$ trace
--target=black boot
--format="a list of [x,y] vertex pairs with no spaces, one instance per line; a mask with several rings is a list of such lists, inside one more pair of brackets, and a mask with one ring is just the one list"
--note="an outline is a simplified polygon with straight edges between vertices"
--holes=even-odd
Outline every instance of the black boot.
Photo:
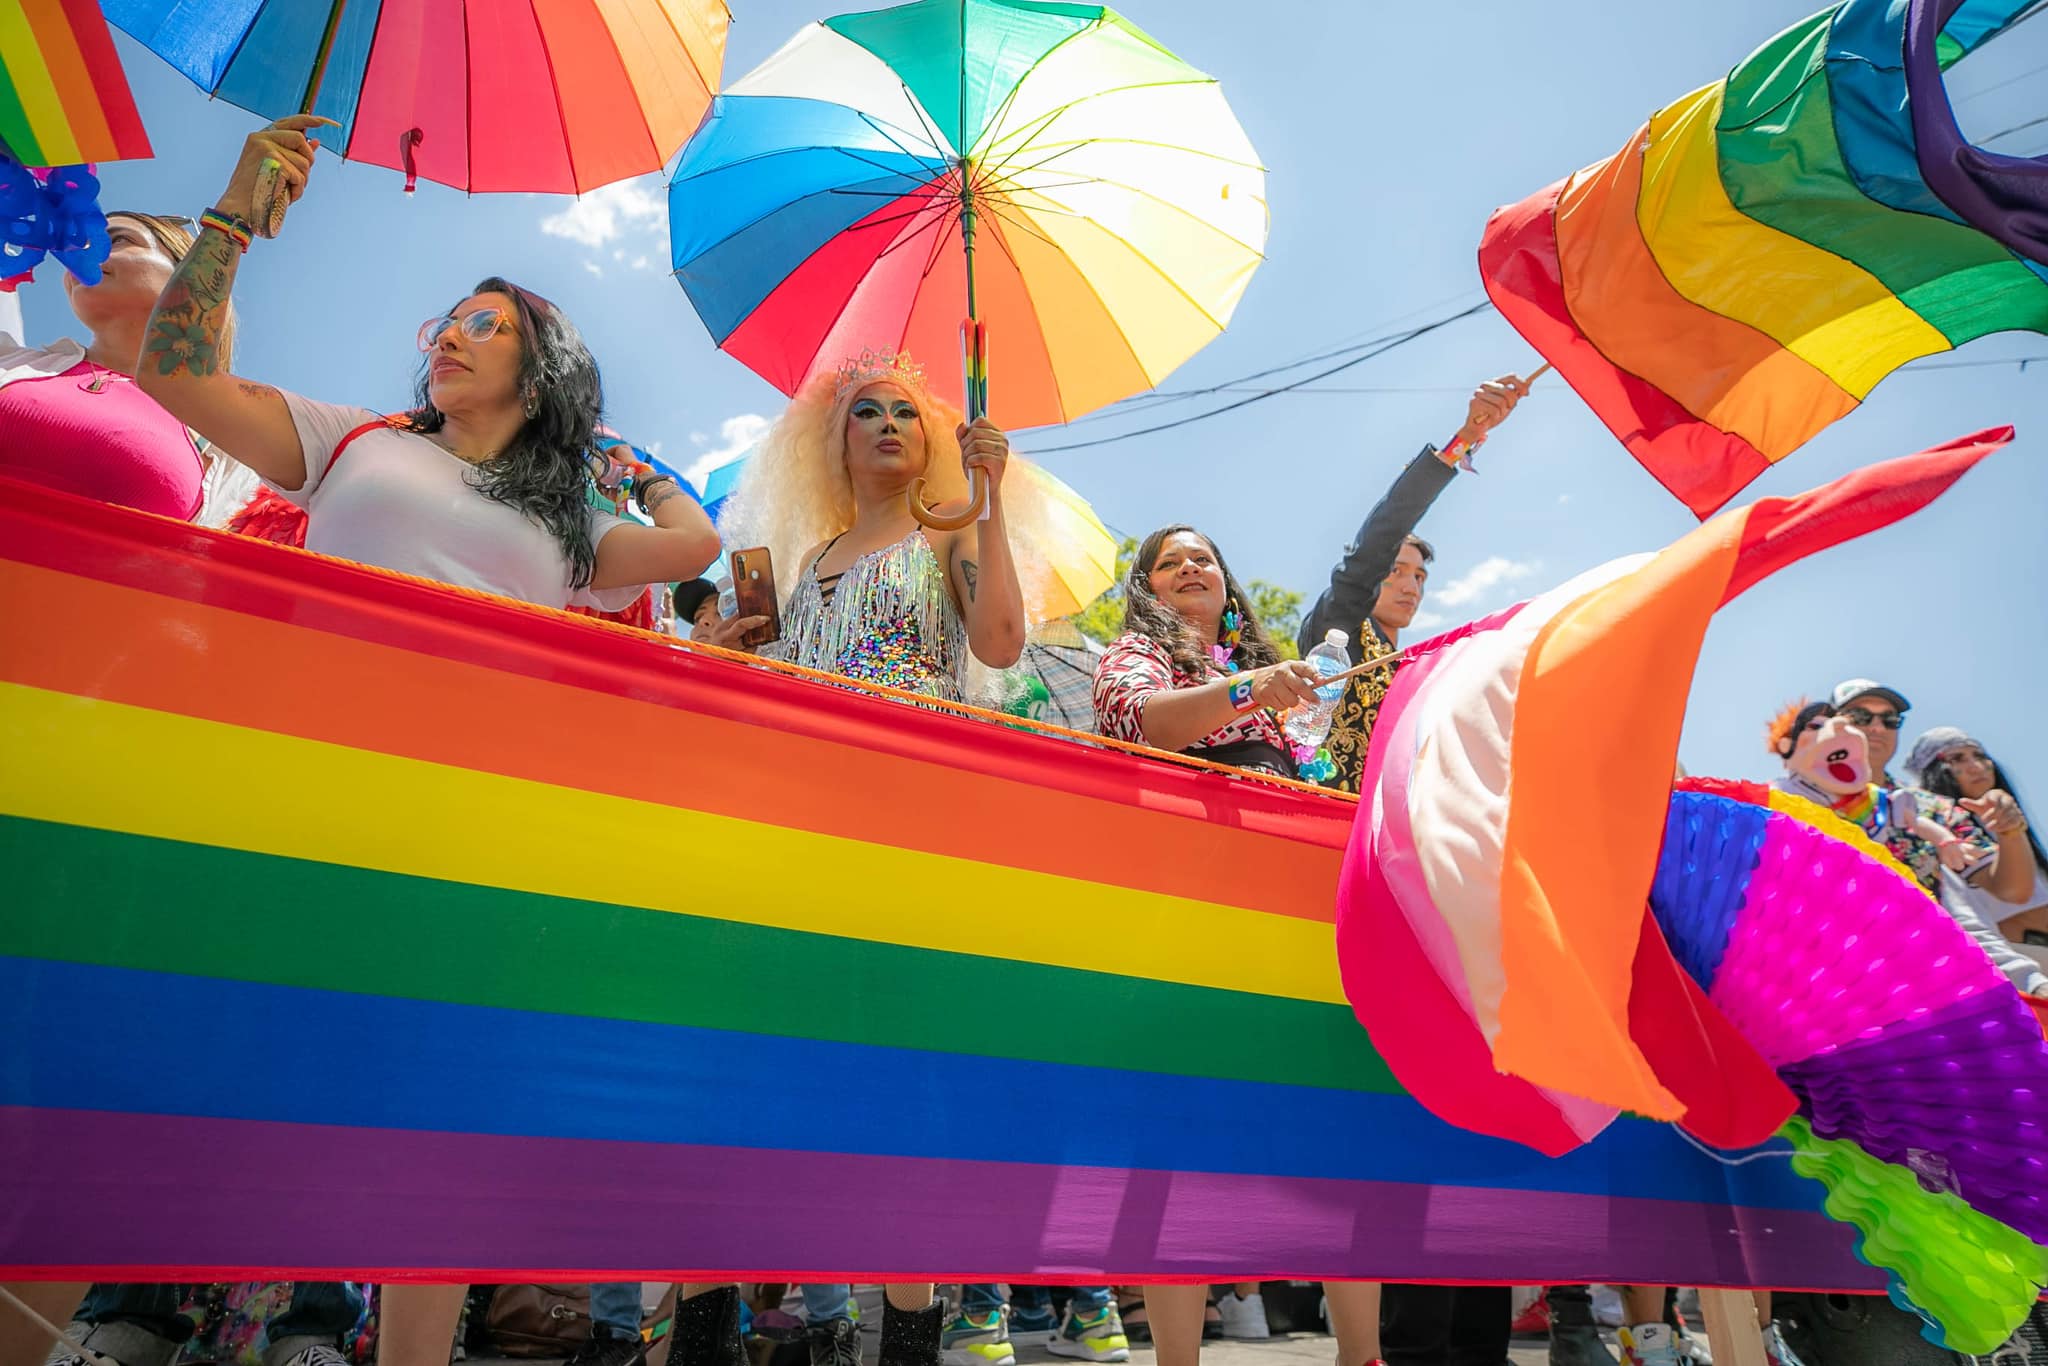
[[673,1317],[673,1341],[669,1359],[670,1366],[749,1366],[739,1330],[740,1298],[737,1286],[725,1286],[677,1301]]
[[925,1309],[914,1311],[901,1310],[887,1300],[886,1294],[878,1366],[939,1366],[946,1311],[945,1300],[936,1297]]
[[1550,1314],[1549,1366],[1616,1366],[1616,1359],[1601,1340],[1593,1314],[1589,1287],[1581,1284],[1549,1286],[1545,1294]]

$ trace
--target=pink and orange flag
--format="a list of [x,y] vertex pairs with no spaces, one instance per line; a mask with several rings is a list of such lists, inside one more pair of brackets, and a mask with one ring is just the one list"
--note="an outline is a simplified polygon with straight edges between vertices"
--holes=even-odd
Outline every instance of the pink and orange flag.
[[1795,1100],[1769,1061],[1677,963],[1649,909],[1685,707],[1704,630],[1718,608],[1781,567],[1918,511],[2014,434],[2008,426],[1858,471],[1795,498],[1768,498],[1718,516],[1657,554],[1614,560],[1536,598],[1423,645],[1399,673],[1380,713],[1339,893],[1336,935],[1345,993],[1388,1066],[1421,1104],[1448,1122],[1560,1155],[1598,1134],[1622,1111],[1677,1122],[1714,1146],[1743,1147],[1765,1140],[1791,1115]]
[[0,152],[30,168],[150,157],[152,151],[109,30],[95,0],[0,0]]

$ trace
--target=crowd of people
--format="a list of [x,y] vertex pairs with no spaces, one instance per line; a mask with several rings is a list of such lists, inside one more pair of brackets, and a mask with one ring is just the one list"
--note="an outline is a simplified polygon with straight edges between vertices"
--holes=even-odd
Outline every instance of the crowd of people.
[[[233,370],[235,268],[250,243],[259,168],[271,161],[299,195],[313,172],[318,119],[295,116],[249,137],[223,196],[196,223],[134,211],[109,215],[113,250],[98,285],[65,281],[71,307],[92,341],[34,347],[0,336],[0,475],[207,526],[248,529],[260,499],[290,505],[294,539],[307,549],[543,606],[615,613],[658,597],[667,630],[742,650],[768,619],[726,608],[706,572],[728,544],[769,548],[782,606],[779,638],[760,651],[810,668],[954,702],[984,695],[985,674],[1015,665],[1038,619],[1037,545],[1052,523],[1029,489],[1007,485],[1008,439],[986,418],[967,423],[933,394],[910,357],[873,349],[811,378],[774,426],[717,529],[682,482],[629,459],[605,432],[599,365],[559,306],[495,275],[418,330],[423,362],[411,408],[386,415],[245,380]],[[1953,724],[1926,729],[1906,754],[1906,785],[1891,776],[1909,703],[1895,687],[1856,678],[1779,716],[1769,731],[1784,788],[1854,821],[1963,923],[2023,991],[2048,991],[2048,859],[1992,749]],[[1145,536],[1123,584],[1124,625],[1095,672],[1093,702],[1099,733],[1272,776],[1304,772],[1277,718],[1314,700],[1321,674],[1281,652],[1212,535],[1176,522]],[[1299,628],[1302,650],[1340,631],[1352,663],[1317,770],[1328,787],[1354,794],[1401,640],[1424,600],[1434,550],[1415,528],[1528,391],[1507,377],[1480,385],[1451,441],[1419,451],[1368,515]],[[885,1366],[1011,1366],[1017,1339],[1041,1334],[1056,1354],[1102,1363],[1126,1360],[1132,1335],[1149,1336],[1163,1366],[1196,1366],[1205,1333],[1258,1320],[1257,1287],[1073,1287],[1056,1318],[1042,1288],[966,1284],[951,1305],[928,1282],[886,1286],[880,1352]],[[1339,1366],[1374,1362],[1501,1366],[1510,1330],[1507,1288],[1332,1283],[1325,1288]],[[46,1306],[71,1293],[85,1346],[125,1366],[167,1366],[188,1329],[179,1286],[105,1285],[39,1290]],[[392,1285],[382,1291],[378,1358],[388,1366],[446,1366],[464,1288]],[[339,1341],[363,1310],[358,1286],[302,1282],[271,1329],[271,1366],[340,1366]],[[681,1286],[668,1358],[676,1366],[744,1366],[739,1286]],[[638,1285],[592,1288],[592,1334],[579,1366],[636,1366],[643,1353]],[[1631,1287],[1621,1346],[1635,1366],[1673,1366],[1687,1345],[1671,1328],[1665,1287]],[[846,1285],[802,1290],[814,1366],[858,1366]],[[1613,1360],[1594,1330],[1584,1286],[1550,1289],[1553,1363],[1582,1366]],[[906,494],[923,479],[954,514],[977,472],[988,488],[986,516],[943,531],[915,518]],[[1767,1337],[1779,1366],[1793,1361],[1774,1328]]]

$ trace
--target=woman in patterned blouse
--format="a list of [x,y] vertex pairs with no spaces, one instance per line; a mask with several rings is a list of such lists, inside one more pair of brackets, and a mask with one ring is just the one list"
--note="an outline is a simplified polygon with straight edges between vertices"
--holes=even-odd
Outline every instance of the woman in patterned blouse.
[[1306,662],[1282,660],[1213,542],[1190,526],[1172,525],[1153,532],[1141,545],[1126,579],[1124,631],[1098,663],[1093,692],[1097,726],[1102,734],[1292,778],[1296,768],[1275,713],[1312,700],[1318,676]]

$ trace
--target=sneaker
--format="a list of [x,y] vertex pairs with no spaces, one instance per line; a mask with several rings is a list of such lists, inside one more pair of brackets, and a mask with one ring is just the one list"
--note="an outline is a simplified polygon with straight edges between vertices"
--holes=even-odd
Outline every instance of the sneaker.
[[1688,1366],[1679,1355],[1675,1331],[1667,1324],[1655,1323],[1624,1327],[1618,1330],[1622,1366]]
[[1270,1336],[1262,1295],[1256,1291],[1242,1298],[1233,1291],[1219,1296],[1216,1303],[1222,1322],[1223,1338],[1237,1340],[1264,1340]]
[[1678,1350],[1682,1361],[1689,1361],[1692,1366],[1714,1366],[1710,1347],[1703,1334],[1695,1333],[1684,1327],[1677,1330]]
[[1551,1323],[1549,1305],[1543,1295],[1539,1295],[1510,1323],[1510,1337],[1546,1338],[1549,1334]]
[[1769,1366],[1804,1366],[1800,1357],[1784,1342],[1779,1323],[1774,1320],[1763,1330],[1762,1336]]
[[[348,1360],[331,1341],[316,1341],[292,1354],[275,1366],[348,1366]],[[581,1347],[574,1355],[578,1366],[627,1366],[626,1360],[585,1360]],[[629,1349],[636,1363],[646,1349],[636,1337],[631,1341],[622,1341],[617,1345]]]
[[1008,1324],[1009,1338],[1013,1345],[1026,1346],[1047,1344],[1061,1328],[1060,1319],[1049,1302],[1037,1305],[1011,1305]]
[[1130,1360],[1129,1341],[1115,1305],[1106,1305],[1092,1315],[1084,1317],[1068,1312],[1059,1332],[1046,1344],[1053,1355],[1100,1363],[1121,1363]]
[[833,1318],[807,1327],[804,1336],[808,1345],[810,1366],[861,1366],[861,1348],[858,1324],[847,1318]]
[[996,1308],[980,1319],[963,1313],[950,1321],[944,1329],[941,1342],[943,1366],[1015,1366],[1016,1357],[1008,1335],[1006,1313]]

